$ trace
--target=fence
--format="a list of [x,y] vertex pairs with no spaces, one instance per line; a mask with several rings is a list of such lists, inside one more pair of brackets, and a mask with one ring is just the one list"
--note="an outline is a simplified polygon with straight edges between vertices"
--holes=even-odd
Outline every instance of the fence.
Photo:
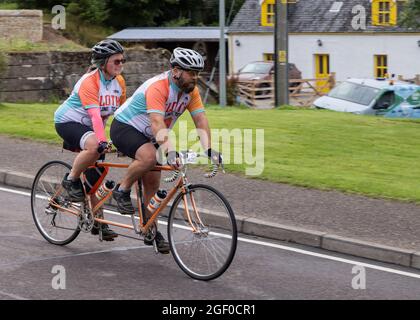
[[[310,106],[315,99],[328,93],[330,89],[335,86],[335,73],[331,73],[328,77],[324,78],[310,79],[289,79],[289,104],[296,106]],[[237,96],[239,97],[240,101],[252,107],[274,107],[274,80],[256,80],[254,81],[241,81],[237,82]]]

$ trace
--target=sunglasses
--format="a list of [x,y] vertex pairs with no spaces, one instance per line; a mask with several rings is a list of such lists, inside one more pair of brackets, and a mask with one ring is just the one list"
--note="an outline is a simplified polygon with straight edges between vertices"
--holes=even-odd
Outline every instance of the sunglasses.
[[113,61],[114,63],[114,65],[124,64],[126,61],[126,59],[122,59],[118,60],[119,59]]

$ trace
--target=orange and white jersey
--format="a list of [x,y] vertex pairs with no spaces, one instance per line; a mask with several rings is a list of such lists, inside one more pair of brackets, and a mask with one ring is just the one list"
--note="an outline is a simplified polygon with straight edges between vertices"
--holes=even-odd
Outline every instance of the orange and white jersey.
[[179,88],[172,82],[170,70],[148,80],[139,87],[134,93],[115,113],[115,119],[121,122],[131,125],[149,138],[153,139],[149,114],[154,113],[162,114],[166,125],[169,129],[173,127],[177,119],[182,115],[185,110],[188,110],[193,117],[196,113],[204,112],[204,107],[197,87],[190,93],[181,92]]
[[54,123],[76,122],[92,127],[91,117],[88,114],[88,109],[93,108],[100,108],[101,118],[105,120],[116,111],[119,106],[125,102],[126,98],[126,89],[125,82],[121,74],[110,80],[106,80],[101,70],[97,69],[84,75],[76,84],[70,96],[56,111],[54,117]]

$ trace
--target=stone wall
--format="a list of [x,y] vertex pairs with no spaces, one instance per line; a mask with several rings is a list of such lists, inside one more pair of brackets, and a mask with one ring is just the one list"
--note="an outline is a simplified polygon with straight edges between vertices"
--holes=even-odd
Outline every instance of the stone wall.
[[[46,102],[66,99],[71,92],[75,84],[87,70],[89,66],[90,52],[86,51],[83,52],[55,52],[33,53],[9,53],[7,67],[6,71],[0,75],[0,101],[9,102]],[[168,69],[169,65],[170,52],[164,49],[151,49],[149,50],[140,48],[127,50],[126,55],[127,62],[124,66],[124,70],[123,75],[126,81],[127,87],[128,97],[146,80]]]
[[0,10],[0,39],[14,39],[19,38],[32,41],[33,42],[37,42],[42,40],[43,27],[42,26],[42,10]]

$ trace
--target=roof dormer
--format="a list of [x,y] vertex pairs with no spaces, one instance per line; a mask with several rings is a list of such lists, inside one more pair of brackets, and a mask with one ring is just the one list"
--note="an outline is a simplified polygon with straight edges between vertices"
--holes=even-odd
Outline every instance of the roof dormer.
[[[274,26],[275,20],[275,6],[276,0],[261,0],[259,1],[261,8],[261,26]],[[283,1],[287,1],[287,4],[293,4],[298,2],[299,0],[281,0],[283,3]]]
[[372,6],[372,26],[393,26],[397,25],[397,0],[371,0]]

